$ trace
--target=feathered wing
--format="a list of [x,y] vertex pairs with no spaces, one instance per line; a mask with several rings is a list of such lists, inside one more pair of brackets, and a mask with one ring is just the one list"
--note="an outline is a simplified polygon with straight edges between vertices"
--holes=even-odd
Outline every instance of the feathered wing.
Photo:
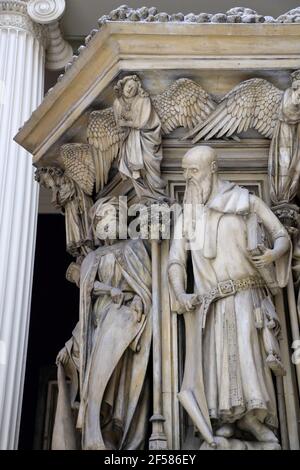
[[95,181],[95,168],[91,148],[89,144],[70,143],[62,146],[60,150],[60,155],[65,168],[65,174],[74,180],[87,195],[92,195]]
[[96,190],[97,192],[102,189],[107,182],[110,168],[119,151],[120,145],[124,135],[123,131],[117,126],[112,108],[107,108],[106,110],[94,111],[89,115],[89,122],[87,130],[87,137],[88,141],[91,146],[95,166],[96,186]]
[[197,142],[201,139],[208,140],[213,137],[219,138],[223,136],[228,137],[235,133],[238,134],[249,129],[255,129],[264,136],[271,139],[278,119],[280,108],[284,92],[273,85],[265,79],[254,78],[244,81],[235,87],[222,99],[220,103],[211,115],[207,118],[205,122],[197,125],[186,137],[193,137],[193,143]]
[[179,127],[192,128],[199,123],[203,122],[211,113],[215,109],[216,105],[210,96],[200,85],[189,79],[182,78],[177,80],[161,94],[152,97],[152,102],[161,120],[163,133],[167,134]]

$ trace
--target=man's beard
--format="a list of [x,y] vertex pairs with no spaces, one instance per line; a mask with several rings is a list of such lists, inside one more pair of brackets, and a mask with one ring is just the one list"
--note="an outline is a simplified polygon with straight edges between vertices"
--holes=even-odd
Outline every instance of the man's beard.
[[200,184],[195,181],[191,180],[187,182],[184,198],[184,231],[190,240],[194,237],[196,228],[197,221],[203,211],[203,207],[208,200],[211,193],[212,187],[212,179],[206,179]]
[[199,184],[195,181],[191,180],[187,182],[184,198],[184,204],[190,204],[194,205],[201,204],[206,204],[207,201],[211,193],[212,185],[212,181],[205,181],[201,184]]

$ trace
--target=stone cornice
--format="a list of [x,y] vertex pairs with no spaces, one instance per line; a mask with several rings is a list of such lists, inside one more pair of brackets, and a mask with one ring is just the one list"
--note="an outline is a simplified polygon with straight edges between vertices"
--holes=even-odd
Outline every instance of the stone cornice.
[[75,56],[73,63],[48,95],[44,98],[43,102],[16,136],[15,140],[34,155],[34,161],[39,161],[49,152],[55,153],[55,145],[61,138],[68,139],[78,131],[70,129],[84,114],[105,89],[109,86],[122,70],[135,73],[141,71],[145,74],[154,69],[168,73],[168,77],[173,77],[173,71],[188,70],[193,71],[200,76],[202,70],[252,70],[252,77],[259,70],[295,70],[300,68],[299,42],[300,38],[300,24],[196,24],[176,23],[172,24],[139,22],[135,24],[127,22],[107,22],[80,51],[79,56]]

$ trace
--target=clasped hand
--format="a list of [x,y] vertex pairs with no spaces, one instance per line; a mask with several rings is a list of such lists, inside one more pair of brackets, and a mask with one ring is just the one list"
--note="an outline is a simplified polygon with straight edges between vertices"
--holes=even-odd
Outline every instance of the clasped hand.
[[194,310],[196,306],[200,304],[201,303],[198,295],[196,294],[191,294],[183,293],[179,295],[177,299],[180,306],[180,312],[178,313],[188,312]]
[[265,249],[264,253],[260,255],[255,255],[251,257],[252,260],[254,264],[257,268],[261,268],[269,265],[274,262],[277,258],[276,251],[273,249]]
[[143,304],[141,298],[137,295],[136,294],[132,302],[131,303],[130,308],[134,314],[136,318],[136,321],[139,322],[141,321],[143,312]]

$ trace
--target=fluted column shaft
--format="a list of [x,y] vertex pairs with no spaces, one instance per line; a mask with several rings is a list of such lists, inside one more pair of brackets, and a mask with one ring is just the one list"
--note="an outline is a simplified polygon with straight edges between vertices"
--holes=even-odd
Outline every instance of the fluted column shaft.
[[0,449],[17,449],[22,401],[31,300],[31,292],[34,260],[38,198],[38,186],[33,177],[33,169],[30,155],[12,140],[14,136],[41,101],[43,96],[45,53],[45,45],[43,31],[44,27],[34,24],[27,14],[26,3],[14,1],[0,1],[0,185]]

